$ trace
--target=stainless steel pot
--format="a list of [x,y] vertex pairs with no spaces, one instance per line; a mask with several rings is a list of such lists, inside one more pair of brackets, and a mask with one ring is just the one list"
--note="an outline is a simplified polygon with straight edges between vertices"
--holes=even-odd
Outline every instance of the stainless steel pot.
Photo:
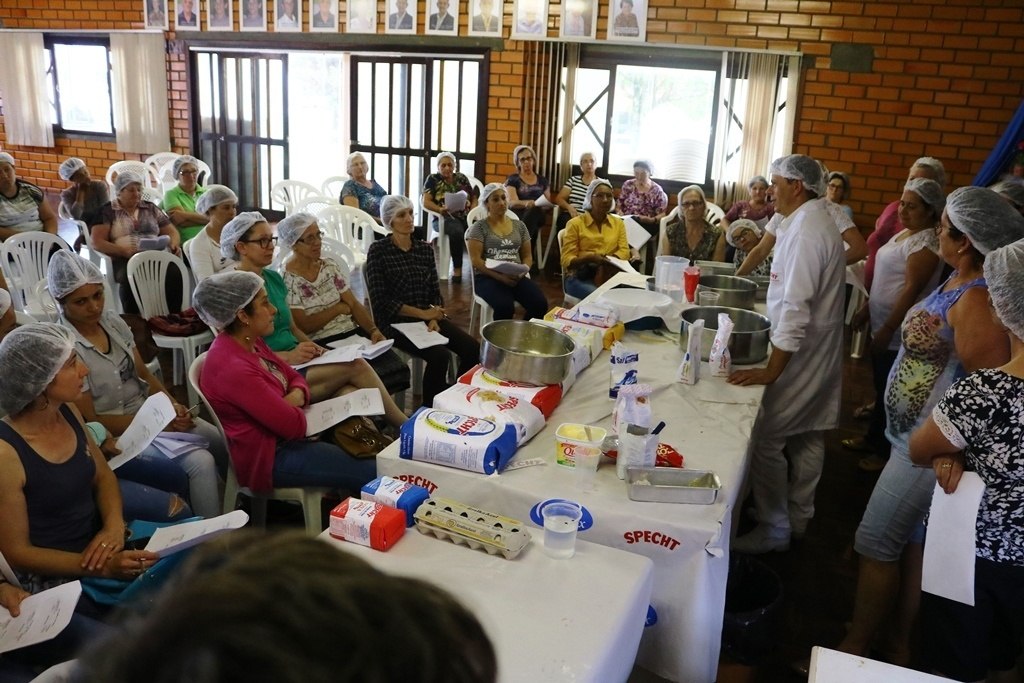
[[708,360],[718,325],[718,314],[723,312],[729,314],[735,325],[728,344],[732,364],[750,364],[762,361],[767,356],[771,323],[769,319],[757,313],[741,308],[715,307],[695,307],[683,311],[680,344],[685,348],[690,326],[699,319],[704,319],[705,326],[701,341],[701,360]]
[[701,274],[697,290],[698,298],[701,291],[710,291],[719,293],[718,305],[723,307],[740,308],[750,310],[754,309],[755,299],[758,286],[755,282],[741,277],[721,275],[707,275]]
[[699,267],[702,274],[734,276],[736,268],[735,264],[727,262],[698,260],[693,264]]
[[755,301],[763,303],[766,299],[768,286],[770,282],[770,276],[756,276],[748,275],[743,277],[757,284],[758,288],[755,297]]
[[575,343],[571,337],[551,327],[538,323],[519,320],[502,320],[489,323],[481,330],[481,365],[500,379],[542,385],[562,383],[570,372]]

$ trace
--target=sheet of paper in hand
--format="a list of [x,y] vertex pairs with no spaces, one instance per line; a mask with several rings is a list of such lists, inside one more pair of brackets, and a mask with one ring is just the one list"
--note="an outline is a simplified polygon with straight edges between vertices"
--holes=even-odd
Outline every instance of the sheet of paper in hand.
[[355,415],[369,416],[380,415],[385,413],[379,390],[369,388],[358,390],[342,396],[312,404],[304,409],[307,422],[306,435],[311,436],[319,433]]

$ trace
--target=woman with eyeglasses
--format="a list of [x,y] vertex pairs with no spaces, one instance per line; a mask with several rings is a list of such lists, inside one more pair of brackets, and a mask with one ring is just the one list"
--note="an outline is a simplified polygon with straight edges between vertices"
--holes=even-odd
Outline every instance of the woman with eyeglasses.
[[208,222],[205,214],[197,210],[197,202],[206,190],[198,184],[199,174],[198,159],[189,155],[181,155],[172,164],[172,174],[177,184],[165,193],[161,202],[161,207],[168,215],[177,228],[183,244],[195,237]]
[[[272,262],[277,238],[266,219],[259,212],[243,212],[225,226],[221,238],[221,249],[224,256],[239,261],[236,270],[252,273],[262,278],[267,298],[267,310],[273,311],[270,324],[262,325],[251,333],[262,337],[265,344],[289,365],[300,365],[321,356],[326,349],[310,339],[297,325],[288,303],[288,291],[282,276],[268,267]],[[395,403],[377,375],[365,360],[358,359],[350,362],[318,365],[305,368],[300,371],[308,385],[310,402],[317,402],[346,393],[352,389],[375,388],[380,391],[387,422],[397,428],[408,418]]]
[[726,239],[724,230],[705,221],[706,201],[703,189],[695,185],[690,185],[679,191],[678,202],[682,219],[669,222],[661,239],[660,253],[682,257],[692,260],[726,261]]
[[514,149],[513,158],[517,171],[505,180],[505,189],[509,208],[518,214],[527,227],[531,241],[535,241],[539,231],[546,218],[545,208],[536,204],[542,197],[547,200],[549,209],[556,201],[551,194],[549,181],[537,172],[538,162],[536,152],[529,145],[520,145]]
[[[312,214],[301,212],[290,215],[276,226],[281,250],[289,253],[284,262],[282,273],[288,292],[287,302],[296,325],[314,341],[322,345],[357,335],[374,343],[388,339],[375,323],[369,311],[353,294],[347,281],[348,275],[334,259],[323,256],[323,234]],[[368,361],[392,395],[410,387],[410,373],[408,367],[392,349]]]
[[627,241],[625,225],[620,217],[611,213],[615,206],[614,193],[610,181],[598,178],[591,183],[583,203],[584,214],[569,221],[561,242],[561,264],[564,276],[564,289],[566,294],[583,299],[597,288],[596,278],[601,267],[607,263],[606,256],[613,256],[623,260],[630,259],[630,248]]

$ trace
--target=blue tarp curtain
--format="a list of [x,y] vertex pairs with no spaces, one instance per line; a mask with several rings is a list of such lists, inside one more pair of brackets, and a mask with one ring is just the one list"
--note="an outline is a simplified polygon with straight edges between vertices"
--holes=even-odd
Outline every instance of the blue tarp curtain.
[[972,185],[985,187],[994,183],[1003,173],[1010,161],[1017,151],[1017,145],[1024,137],[1024,101],[1023,99],[1014,116],[1009,123],[1004,133],[976,176],[973,181]]

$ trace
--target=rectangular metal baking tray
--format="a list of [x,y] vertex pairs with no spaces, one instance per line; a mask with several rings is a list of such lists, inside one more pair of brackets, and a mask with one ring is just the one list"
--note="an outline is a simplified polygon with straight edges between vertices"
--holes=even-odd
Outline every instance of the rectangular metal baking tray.
[[720,479],[715,472],[707,470],[694,470],[663,467],[653,468],[631,468],[627,469],[626,481],[629,499],[636,501],[699,504],[705,505],[714,503],[721,488]]

